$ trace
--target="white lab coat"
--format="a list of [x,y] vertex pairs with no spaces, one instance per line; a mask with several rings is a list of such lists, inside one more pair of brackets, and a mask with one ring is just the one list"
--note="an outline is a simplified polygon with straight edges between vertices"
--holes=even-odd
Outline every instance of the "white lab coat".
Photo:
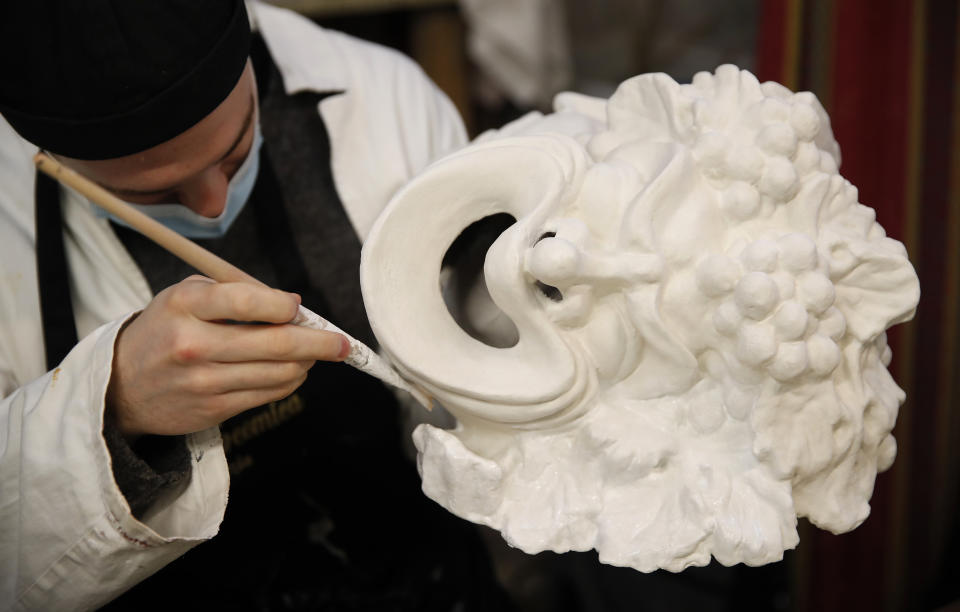
[[[46,373],[34,257],[34,171],[31,160],[36,148],[25,142],[0,117],[0,396],[0,609],[79,610],[100,606],[197,544],[216,534],[227,503],[229,476],[217,428],[187,436],[193,466],[189,485],[170,498],[159,500],[140,521],[133,517],[111,474],[111,460],[101,434],[105,391],[110,376],[115,338],[123,322],[153,298],[147,282],[105,220],[95,217],[87,200],[72,192],[64,194],[64,230],[74,310],[81,341],[55,370]],[[321,29],[296,14],[254,2],[248,8],[256,28],[260,30],[281,73],[286,91],[346,91],[323,99],[318,108],[330,134],[333,174],[338,192],[358,236],[362,239],[393,192],[433,159],[465,143],[463,125],[451,103],[410,60],[394,52],[338,33]]]

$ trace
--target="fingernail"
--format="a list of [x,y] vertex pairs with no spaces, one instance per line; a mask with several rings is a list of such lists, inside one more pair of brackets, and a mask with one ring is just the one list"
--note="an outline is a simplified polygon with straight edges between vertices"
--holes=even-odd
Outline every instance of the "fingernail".
[[351,348],[349,340],[345,337],[341,335],[341,348],[340,352],[338,356],[341,360],[346,358],[350,354]]
[[295,299],[298,305],[302,305],[302,298],[299,294],[295,293],[290,293]]

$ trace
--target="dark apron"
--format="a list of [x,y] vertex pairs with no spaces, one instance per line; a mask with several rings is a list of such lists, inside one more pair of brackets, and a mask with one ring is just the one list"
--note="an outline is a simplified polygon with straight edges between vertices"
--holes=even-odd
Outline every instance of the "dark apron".
[[[230,501],[219,535],[186,554],[109,605],[110,610],[159,610],[204,608],[214,610],[506,610],[510,607],[493,577],[486,552],[473,525],[454,517],[423,495],[414,465],[402,453],[398,408],[392,393],[376,380],[342,364],[317,363],[304,385],[288,398],[238,415],[221,425],[231,476]],[[259,38],[252,49],[261,92],[264,138],[259,174],[252,198],[224,240],[199,242],[230,258],[232,249],[253,249],[240,232],[255,233],[261,280],[302,295],[304,304],[332,319],[363,341],[374,342],[363,312],[357,275],[360,245],[333,187],[326,130],[316,111],[317,93],[275,98],[274,113],[263,93],[279,89],[279,76]],[[37,177],[37,254],[45,344],[49,367],[55,366],[77,341],[70,302],[57,187],[43,175]],[[165,284],[164,274],[182,279],[192,271],[132,231],[114,226],[156,291]],[[270,116],[281,122],[294,115],[307,124],[280,139]],[[307,267],[322,248],[325,234],[338,256],[324,266]],[[300,164],[287,163],[319,141],[327,157]],[[316,203],[322,210],[302,211],[290,202],[315,198],[317,189],[327,192]],[[306,242],[301,217],[310,216],[321,239]],[[299,180],[321,181],[300,194],[290,192]],[[274,164],[273,151],[293,154],[280,165]],[[349,254],[342,241],[352,241]],[[164,271],[151,273],[151,264]]]

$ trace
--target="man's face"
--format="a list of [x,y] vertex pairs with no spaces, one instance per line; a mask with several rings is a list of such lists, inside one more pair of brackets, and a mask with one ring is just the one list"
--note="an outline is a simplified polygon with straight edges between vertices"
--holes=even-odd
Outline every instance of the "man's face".
[[257,111],[253,67],[249,62],[234,89],[216,109],[195,125],[176,137],[140,153],[106,160],[88,161],[57,156],[67,165],[98,183],[125,201],[141,204],[177,202],[206,217],[216,217],[223,211],[228,183],[248,154],[252,145]]

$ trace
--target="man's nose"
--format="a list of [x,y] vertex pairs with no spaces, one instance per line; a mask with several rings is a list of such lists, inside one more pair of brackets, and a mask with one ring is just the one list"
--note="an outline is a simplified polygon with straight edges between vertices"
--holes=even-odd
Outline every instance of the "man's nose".
[[211,218],[219,216],[224,210],[229,179],[219,164],[202,172],[183,185],[179,191],[180,203],[200,215]]

